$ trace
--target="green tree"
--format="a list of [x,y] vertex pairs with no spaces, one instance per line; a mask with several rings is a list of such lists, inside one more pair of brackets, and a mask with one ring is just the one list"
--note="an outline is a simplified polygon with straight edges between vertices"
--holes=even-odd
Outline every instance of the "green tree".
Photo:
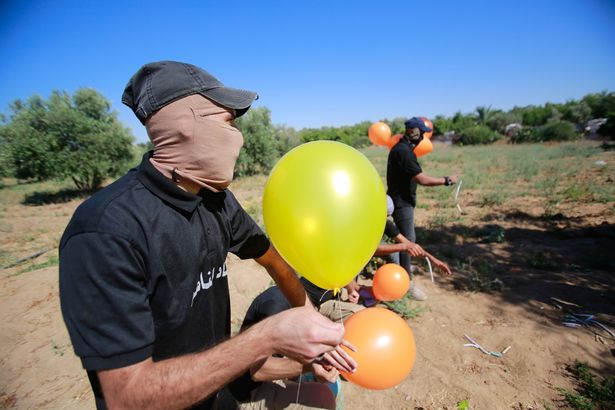
[[434,126],[434,135],[442,135],[447,132],[454,131],[454,125],[452,120],[450,117],[446,117],[442,115],[437,115],[432,122]]
[[613,112],[607,113],[606,117],[607,119],[606,123],[601,126],[598,130],[598,132],[602,135],[611,139],[615,139],[615,111]]
[[504,112],[500,111],[493,114],[489,119],[487,124],[492,131],[495,131],[503,134],[505,131],[507,125],[515,123],[519,124],[523,121],[519,115],[512,112]]
[[47,101],[37,96],[30,97],[25,103],[18,100],[11,105],[11,117],[0,129],[0,138],[7,147],[11,161],[13,175],[20,179],[32,179],[39,180],[71,178],[79,190],[90,192],[100,187],[105,179],[116,176],[125,171],[133,159],[133,137],[128,129],[120,123],[115,112],[110,111],[110,104],[103,96],[93,89],[81,88],[71,97],[66,92],[54,91]]
[[235,175],[240,176],[253,175],[259,173],[267,173],[272,168],[278,155],[278,151],[275,136],[275,130],[271,122],[271,113],[269,109],[265,107],[253,108],[245,115],[241,117],[237,120],[237,125],[242,132],[244,139],[244,145],[240,153],[235,169]]
[[540,126],[546,124],[552,113],[550,109],[540,106],[529,105],[524,107],[514,107],[512,112],[518,115],[522,118],[522,125],[527,126],[533,127]]
[[476,110],[476,114],[477,124],[480,125],[487,125],[488,122],[495,112],[491,109],[491,106],[488,107],[484,106],[479,106],[474,110]]
[[[3,131],[3,127],[0,126],[0,178],[4,177],[8,177],[13,175],[13,167],[11,163],[10,147],[5,138]],[[4,115],[0,113],[0,124],[5,124],[6,120]]]
[[562,119],[583,126],[589,121],[592,117],[591,107],[584,101],[576,101],[572,100],[567,102],[566,104],[562,105]]
[[338,141],[356,148],[359,148],[370,144],[368,137],[368,130],[371,123],[367,121],[363,121],[352,126],[333,127],[309,128],[304,129],[299,132],[300,140],[305,143],[313,141],[324,140]]
[[390,127],[392,135],[405,133],[405,121],[408,119],[404,117],[397,117],[391,120],[386,120],[382,121],[385,122]]
[[275,125],[274,128],[274,135],[277,145],[278,156],[282,156],[293,148],[300,144],[300,138],[297,131],[293,127],[289,127],[284,125]]
[[615,92],[603,91],[599,93],[588,94],[581,100],[586,103],[590,107],[591,111],[591,118],[606,118],[609,112],[615,112]]
[[468,114],[464,115],[459,111],[454,114],[452,118],[452,124],[453,128],[452,131],[454,131],[458,134],[463,134],[464,130],[471,127],[475,126],[477,124],[476,117],[472,114]]

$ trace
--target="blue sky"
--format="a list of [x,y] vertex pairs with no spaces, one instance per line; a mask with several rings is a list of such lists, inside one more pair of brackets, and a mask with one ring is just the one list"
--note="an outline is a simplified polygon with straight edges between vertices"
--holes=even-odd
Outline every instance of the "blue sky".
[[145,131],[129,109],[119,101],[127,80],[143,63],[167,59],[185,61],[205,68],[228,86],[253,90],[261,95],[255,106],[266,106],[271,110],[273,122],[297,128],[348,125],[361,121],[417,115],[452,115],[455,111],[472,112],[479,104],[508,110],[516,105],[540,104],[577,99],[590,92],[615,89],[615,1],[600,0],[466,1],[232,1],[43,1],[12,0],[0,2],[0,111],[6,112],[11,101],[37,94],[47,98],[53,89],[72,91],[85,86],[98,90],[110,100],[120,119],[131,128],[138,142],[147,140]]

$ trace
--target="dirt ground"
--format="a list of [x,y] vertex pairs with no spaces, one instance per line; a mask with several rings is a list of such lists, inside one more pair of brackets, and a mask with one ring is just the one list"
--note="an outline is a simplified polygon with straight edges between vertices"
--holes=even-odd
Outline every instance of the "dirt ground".
[[[419,316],[408,320],[417,344],[417,362],[407,378],[397,387],[382,391],[365,390],[346,382],[342,383],[346,409],[456,409],[460,401],[467,400],[470,409],[530,409],[557,408],[563,405],[559,388],[573,389],[575,383],[564,368],[575,360],[587,361],[593,371],[601,375],[615,374],[615,341],[597,329],[564,327],[562,322],[566,312],[592,313],[602,323],[615,331],[615,265],[612,260],[615,243],[613,204],[588,205],[545,219],[526,198],[517,198],[492,216],[473,206],[470,198],[464,210],[466,223],[462,226],[453,224],[426,238],[425,248],[457,268],[455,276],[448,278],[437,276],[434,284],[424,270],[414,278],[429,297],[427,301],[412,303],[426,308]],[[0,271],[0,350],[0,408],[95,408],[87,377],[73,351],[59,309],[57,264],[21,273],[22,265]],[[57,240],[79,200],[37,207],[16,205],[5,210],[10,228],[0,226],[5,249],[21,247],[22,256],[57,244]],[[233,328],[237,328],[251,300],[271,283],[265,271],[252,261],[241,261],[230,255],[228,264],[232,296]],[[477,349],[464,346],[466,333],[491,352],[511,347],[502,358],[486,355]],[[425,221],[429,209],[417,209],[417,225]],[[54,249],[27,263],[45,262],[54,253]],[[26,232],[33,236],[27,244],[20,244],[16,238]],[[481,285],[484,292],[473,292]]]

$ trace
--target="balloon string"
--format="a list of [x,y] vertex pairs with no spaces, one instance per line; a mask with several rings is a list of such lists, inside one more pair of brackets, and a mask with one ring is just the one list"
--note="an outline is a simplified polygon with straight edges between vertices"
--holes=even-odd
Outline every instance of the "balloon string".
[[302,379],[302,373],[300,373],[299,378],[299,380],[297,390],[296,400],[296,404],[298,404],[300,392],[301,385]]
[[460,213],[464,213],[463,212],[459,204],[458,196],[460,191],[461,187],[463,181],[460,178],[455,194],[454,199],[455,197],[456,206]]
[[322,300],[327,293],[331,291],[332,290],[326,290],[321,296],[319,300],[319,303],[323,302],[322,301]]
[[431,280],[433,284],[434,282],[434,277],[432,267],[430,261],[428,257],[425,257],[426,260],[428,265],[431,277]]
[[338,296],[338,305],[340,318],[340,322],[343,328],[344,328],[343,316],[342,313],[341,302],[340,293],[342,292],[339,292],[337,296]]

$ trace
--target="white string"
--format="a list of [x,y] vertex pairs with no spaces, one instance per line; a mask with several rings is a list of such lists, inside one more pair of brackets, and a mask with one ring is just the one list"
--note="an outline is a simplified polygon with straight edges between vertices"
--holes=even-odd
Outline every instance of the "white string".
[[338,292],[338,305],[340,317],[340,322],[343,328],[344,328],[343,318],[341,306],[341,300],[340,296],[341,292]]
[[324,296],[329,292],[333,290],[326,290],[321,296],[319,300],[319,303],[321,303],[323,298],[324,298]]
[[302,377],[302,373],[300,373],[299,378],[298,386],[297,389],[296,404],[298,404],[298,403],[300,392]]
[[431,280],[433,284],[434,282],[434,277],[432,267],[430,261],[428,257],[425,257],[426,260],[428,265],[431,277]]
[[[341,291],[338,291],[337,295],[338,299],[338,305],[340,317],[340,322],[344,327],[343,321],[341,305]],[[299,378],[297,389],[296,402],[297,405],[298,403],[300,394],[300,390],[302,381],[302,373],[300,373]],[[321,296],[319,301],[322,301],[322,298],[331,290],[326,290]]]
[[458,198],[459,192],[461,188],[462,182],[462,180],[460,180],[456,190],[455,196],[455,200],[459,199]]
[[463,212],[459,204],[458,199],[459,192],[463,181],[461,180],[460,180],[456,190],[454,198],[456,202],[456,206],[460,213],[464,213]]

